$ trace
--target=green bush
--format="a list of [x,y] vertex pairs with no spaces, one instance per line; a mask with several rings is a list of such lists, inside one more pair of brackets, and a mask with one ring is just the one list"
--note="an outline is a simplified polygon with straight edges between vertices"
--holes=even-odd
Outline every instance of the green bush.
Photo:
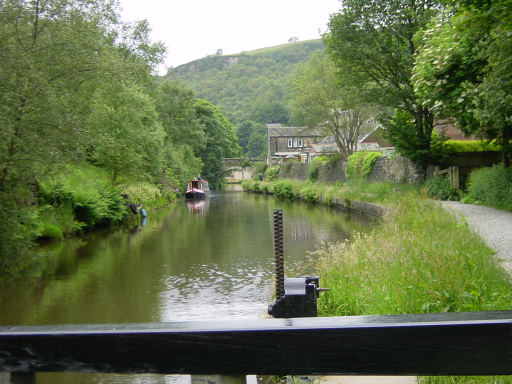
[[330,159],[329,157],[325,156],[320,156],[313,158],[311,162],[309,164],[307,174],[307,179],[313,182],[317,181],[319,172],[319,169],[329,163]]
[[262,161],[258,162],[252,163],[252,167],[254,171],[254,173],[258,175],[260,174],[264,174],[266,170],[268,167],[267,163],[265,161]]
[[469,177],[467,190],[469,195],[472,199],[485,205],[504,210],[512,211],[512,168],[505,169],[497,165],[490,168],[483,168],[473,171]]
[[347,179],[362,179],[367,178],[370,173],[375,162],[378,158],[384,156],[379,152],[375,152],[359,151],[349,156],[347,163],[345,172]]
[[312,162],[310,164],[309,162],[307,173],[307,180],[314,182],[317,181],[319,172],[319,170],[318,165]]
[[267,192],[268,190],[267,184],[254,179],[250,179],[248,180],[244,180],[241,185],[244,190],[255,192]]
[[491,142],[476,140],[449,140],[443,143],[443,150],[447,152],[470,152],[493,151],[499,151],[499,146],[495,142]]
[[320,198],[319,191],[318,193],[319,190],[315,185],[307,184],[299,190],[299,197],[304,200],[310,202],[318,202]]
[[273,190],[275,196],[284,198],[288,199],[292,199],[296,196],[294,196],[293,187],[291,183],[287,181],[279,181],[274,184]]
[[280,166],[279,165],[276,165],[269,167],[266,169],[264,174],[265,180],[270,181],[272,181],[276,179],[278,175],[280,170]]
[[458,191],[452,187],[450,183],[447,178],[441,175],[437,175],[426,180],[424,184],[428,196],[435,199],[442,200],[459,200],[460,196]]
[[172,198],[172,196],[162,193],[160,189],[154,185],[146,182],[139,182],[132,184],[123,184],[118,187],[121,193],[128,195],[128,201],[138,204],[142,204],[147,210],[161,207],[167,205]]
[[252,186],[255,181],[256,180],[243,180],[241,184],[243,190],[250,191],[252,190]]

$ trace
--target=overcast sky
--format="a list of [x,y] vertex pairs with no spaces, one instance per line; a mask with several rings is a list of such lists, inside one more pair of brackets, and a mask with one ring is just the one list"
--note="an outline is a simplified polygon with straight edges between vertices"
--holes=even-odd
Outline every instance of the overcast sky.
[[158,71],[164,74],[167,67],[174,67],[216,53],[218,49],[222,49],[224,54],[232,54],[287,43],[289,38],[295,36],[301,41],[318,38],[326,31],[330,14],[337,12],[341,8],[340,0],[144,0],[120,0],[123,20],[128,21],[147,19],[152,29],[152,40],[161,41],[167,46],[167,56],[164,66]]

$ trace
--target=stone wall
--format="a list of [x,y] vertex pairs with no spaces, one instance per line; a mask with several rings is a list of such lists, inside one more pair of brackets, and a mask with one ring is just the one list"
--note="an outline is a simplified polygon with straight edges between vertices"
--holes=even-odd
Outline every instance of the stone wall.
[[307,171],[310,164],[304,163],[290,162],[286,162],[281,164],[280,171],[278,177],[280,179],[291,179],[295,180],[304,181],[307,179]]
[[[402,157],[398,156],[391,160],[386,157],[381,157],[377,159],[368,178],[369,181],[387,181],[395,183],[401,183],[416,184],[424,181],[424,175],[421,169],[417,167],[409,160]],[[346,181],[345,170],[345,163],[340,161],[335,163],[331,163],[319,169],[318,177],[318,181],[324,183],[334,183],[340,181]],[[288,162],[281,165],[281,167],[278,178],[305,181],[307,178],[309,164],[303,163]]]
[[397,156],[391,160],[386,157],[381,157],[377,159],[368,178],[369,181],[386,181],[394,183],[417,184],[424,181],[424,172],[410,160],[400,156]]
[[338,181],[346,181],[345,170],[345,163],[340,160],[333,163],[329,163],[324,167],[320,167],[318,174],[318,181],[324,183],[334,183]]

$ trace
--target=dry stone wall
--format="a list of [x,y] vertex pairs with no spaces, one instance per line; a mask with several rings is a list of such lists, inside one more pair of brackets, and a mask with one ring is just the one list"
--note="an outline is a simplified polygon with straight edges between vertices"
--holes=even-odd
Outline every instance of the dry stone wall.
[[386,181],[394,183],[417,184],[424,181],[424,172],[411,161],[409,159],[399,156],[397,156],[392,159],[385,157],[378,158],[374,164],[371,172],[368,177],[368,181]]
[[[416,184],[421,183],[424,179],[424,174],[422,170],[409,160],[403,157],[397,156],[391,160],[386,157],[381,157],[377,159],[368,178],[369,181],[387,181],[395,183],[401,183]],[[318,181],[324,183],[334,183],[340,181],[346,181],[345,170],[345,163],[339,161],[334,163],[330,163],[325,166],[320,168],[318,174]],[[309,164],[288,162],[288,163],[282,164],[279,175],[279,179],[289,179],[305,181],[307,178]]]

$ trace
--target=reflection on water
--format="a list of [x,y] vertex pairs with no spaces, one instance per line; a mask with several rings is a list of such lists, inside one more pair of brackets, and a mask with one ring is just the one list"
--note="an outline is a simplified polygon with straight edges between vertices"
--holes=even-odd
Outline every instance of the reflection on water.
[[[285,270],[287,276],[314,274],[314,261],[307,258],[307,252],[324,240],[341,240],[348,237],[352,230],[365,230],[367,223],[353,221],[345,214],[322,207],[276,200],[270,197],[239,192],[214,194],[202,201],[179,202],[170,210],[149,214],[146,222],[141,222],[139,217],[135,217],[119,230],[89,234],[80,240],[72,239],[44,247],[42,254],[48,259],[44,266],[34,271],[17,285],[0,289],[0,325],[158,322],[205,319],[256,318],[267,311],[273,285],[273,208],[283,209]],[[38,374],[37,383],[109,383],[113,382],[134,383],[183,383],[183,376],[156,375],[94,375]]]
[[205,197],[207,198],[200,199],[186,200],[186,203],[189,213],[194,214],[205,214],[208,212],[209,198],[210,197]]

